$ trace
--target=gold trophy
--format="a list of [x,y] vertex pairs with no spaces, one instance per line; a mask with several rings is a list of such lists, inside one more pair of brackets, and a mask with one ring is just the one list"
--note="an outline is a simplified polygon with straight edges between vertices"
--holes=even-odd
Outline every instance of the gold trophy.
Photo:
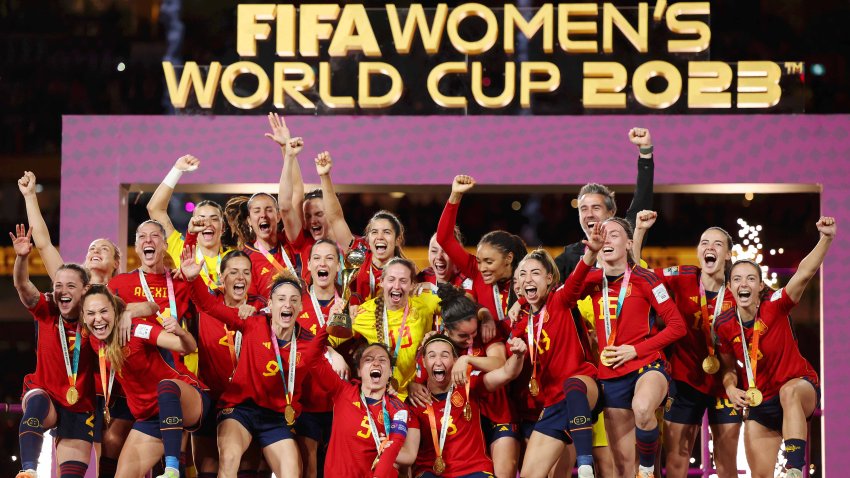
[[353,336],[352,319],[349,314],[348,309],[352,293],[351,288],[353,282],[365,260],[365,253],[359,249],[355,249],[350,252],[347,257],[347,261],[350,267],[343,269],[341,275],[342,279],[343,305],[343,312],[333,314],[328,322],[326,329],[328,334],[334,337],[345,339]]

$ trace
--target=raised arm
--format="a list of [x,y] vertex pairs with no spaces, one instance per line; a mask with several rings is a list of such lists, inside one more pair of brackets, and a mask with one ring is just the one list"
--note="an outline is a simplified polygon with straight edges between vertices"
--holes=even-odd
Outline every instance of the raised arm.
[[437,241],[461,273],[469,277],[474,277],[478,271],[477,258],[465,250],[455,236],[455,230],[459,205],[463,195],[474,187],[475,181],[471,176],[463,175],[458,175],[453,180],[451,193],[449,199],[439,220],[436,236]]
[[796,271],[785,287],[786,294],[795,303],[799,302],[806,287],[811,279],[823,263],[826,254],[831,244],[836,233],[836,225],[834,217],[824,217],[820,218],[816,225],[820,235],[819,241],[813,249],[800,263]]
[[153,194],[147,205],[147,210],[150,218],[162,224],[165,229],[166,240],[175,230],[175,229],[168,215],[168,206],[177,183],[184,172],[193,171],[199,167],[200,161],[192,155],[184,155],[177,160],[175,164],[157,188]]
[[184,355],[194,352],[197,348],[197,344],[192,334],[182,328],[178,321],[173,317],[166,317],[163,322],[164,332],[160,333],[155,344],[159,347],[174,351]]
[[512,354],[507,360],[503,366],[486,374],[483,378],[485,387],[489,391],[497,390],[518,377],[522,370],[525,355],[527,351],[527,345],[520,337],[514,337],[507,342]]
[[229,329],[243,331],[245,324],[244,320],[240,316],[239,309],[229,307],[215,299],[204,282],[198,279],[202,265],[196,262],[194,248],[184,248],[182,255],[182,259],[180,269],[185,280],[190,283],[190,293],[191,299],[199,311],[209,315],[225,324]]
[[634,232],[632,252],[636,261],[640,261],[645,238],[648,231],[654,224],[657,218],[657,214],[655,211],[645,210],[641,210],[636,216],[635,232]]
[[49,276],[53,280],[57,270],[64,262],[58,250],[52,243],[46,223],[40,210],[36,193],[36,177],[31,171],[25,171],[24,175],[18,181],[18,187],[24,198],[28,221],[32,231],[32,238],[38,250]]
[[284,231],[289,241],[294,241],[301,232],[302,224],[300,211],[293,202],[294,190],[299,187],[303,197],[303,183],[299,180],[299,184],[295,184],[295,169],[297,165],[297,156],[303,148],[303,138],[292,138],[289,130],[284,119],[276,113],[269,113],[268,117],[271,132],[264,135],[279,145],[283,158],[283,165],[279,181],[278,200],[279,211],[284,223]]
[[553,300],[563,303],[569,307],[572,308],[579,299],[585,295],[585,280],[589,271],[596,263],[598,253],[604,244],[607,234],[602,226],[601,221],[595,224],[593,229],[589,231],[589,235],[587,239],[583,239],[582,242],[585,246],[585,252],[576,267],[565,280],[564,285],[553,292]]
[[652,204],[654,189],[654,174],[653,145],[649,130],[644,128],[632,128],[629,132],[629,138],[632,143],[638,147],[639,152],[637,181],[633,199],[626,214],[626,218],[633,226],[638,211],[652,209]]
[[32,228],[27,232],[24,224],[17,225],[15,234],[10,233],[16,255],[13,272],[13,282],[22,303],[30,310],[38,304],[40,293],[33,283],[29,280],[28,261],[28,257],[32,250],[31,238],[32,234]]
[[326,218],[333,236],[340,245],[347,250],[353,245],[354,237],[345,219],[341,205],[334,189],[330,174],[333,165],[331,155],[326,151],[319,154],[315,159],[316,169],[320,179]]

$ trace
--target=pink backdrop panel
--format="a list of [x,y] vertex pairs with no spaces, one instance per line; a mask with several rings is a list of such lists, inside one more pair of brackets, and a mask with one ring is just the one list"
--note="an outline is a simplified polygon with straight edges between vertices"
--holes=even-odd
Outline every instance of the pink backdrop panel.
[[[850,225],[850,115],[819,116],[693,116],[679,116],[402,117],[298,116],[287,119],[292,133],[304,137],[306,144],[302,157],[311,158],[321,150],[329,150],[335,159],[334,181],[343,184],[448,185],[456,173],[471,172],[481,184],[574,185],[594,181],[614,185],[634,184],[634,149],[625,138],[629,128],[639,125],[650,128],[656,145],[656,184],[716,183],[805,183],[822,185],[821,207],[824,213],[836,216],[843,235]],[[159,183],[178,157],[189,152],[202,159],[203,167],[183,177],[181,183],[276,183],[281,162],[278,148],[262,136],[269,128],[264,116],[226,117],[67,116],[63,118],[61,240],[66,259],[80,262],[90,241],[99,236],[118,238],[119,185],[133,183]],[[850,463],[850,434],[850,416],[831,404],[850,403],[850,323],[842,318],[850,306],[850,275],[840,272],[850,267],[850,248],[843,237],[832,246],[824,271],[823,370],[826,466],[831,476],[840,476]],[[305,181],[317,181],[316,172],[305,166]]]

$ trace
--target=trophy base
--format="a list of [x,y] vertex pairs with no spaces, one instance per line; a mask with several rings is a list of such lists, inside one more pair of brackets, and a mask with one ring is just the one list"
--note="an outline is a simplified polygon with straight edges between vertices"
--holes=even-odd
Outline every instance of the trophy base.
[[352,319],[346,314],[333,314],[326,327],[328,334],[336,338],[347,339],[354,336],[354,332],[352,328]]

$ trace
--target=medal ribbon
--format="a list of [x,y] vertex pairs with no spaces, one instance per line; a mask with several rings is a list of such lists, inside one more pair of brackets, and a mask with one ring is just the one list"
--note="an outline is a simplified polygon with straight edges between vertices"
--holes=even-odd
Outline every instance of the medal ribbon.
[[[320,304],[313,290],[313,286],[310,286],[309,293],[313,307],[315,311],[318,323],[320,328],[324,328],[326,321]],[[339,297],[337,292],[335,290],[334,294],[334,298],[332,304],[336,302]]]
[[233,371],[235,372],[241,350],[241,343],[242,335],[240,331],[231,332],[226,325],[224,327],[225,339],[230,355]]
[[296,363],[296,347],[297,329],[293,329],[290,344],[288,376],[284,375],[280,349],[273,327],[270,320],[271,341],[279,367],[279,371],[283,382],[285,396],[287,401],[287,405],[291,405],[293,392],[295,384]]
[[[602,289],[603,297],[603,311],[605,327],[605,332],[606,344],[610,346],[614,345],[614,341],[616,336],[616,329],[612,327],[612,321],[610,313],[610,309],[608,291],[608,281],[607,276],[603,269],[603,285]],[[616,316],[616,320],[619,320],[625,297],[627,292],[631,274],[631,267],[627,265],[622,281],[615,312]]]
[[537,343],[539,343],[540,337],[547,312],[546,310],[546,306],[544,305],[540,312],[539,316],[540,318],[537,325],[536,338],[533,334],[534,313],[529,313],[529,318],[527,328],[527,333],[528,337],[530,358],[532,365],[532,379],[536,379],[536,364],[538,356],[537,351]]
[[744,358],[744,362],[748,383],[748,388],[756,388],[756,376],[758,356],[760,329],[759,322],[759,313],[757,312],[754,320],[753,329],[753,334],[752,345],[748,352],[744,326],[739,313],[736,314],[741,332],[742,353]]
[[721,286],[716,297],[713,315],[709,316],[708,313],[706,293],[702,282],[700,279],[699,284],[700,304],[701,312],[703,319],[702,324],[702,328],[705,338],[709,356],[715,356],[715,350],[714,343],[715,341],[714,322],[721,312],[725,288],[725,284]]
[[[466,385],[465,383],[466,400],[468,404],[470,397],[471,375],[473,368],[471,364],[468,363],[466,373]],[[471,343],[467,350],[467,355],[471,357],[473,356],[473,347]]]
[[373,272],[373,266],[371,262],[370,262],[368,266],[369,277],[370,297],[373,297],[375,294],[375,290],[376,280],[375,276]]
[[[396,335],[396,342],[393,354],[393,358],[397,358],[403,339],[403,334],[410,307],[409,300],[405,307],[402,321],[398,332]],[[387,346],[390,347],[390,340],[387,308],[384,306],[382,321],[383,319],[384,336],[384,340]]]
[[[360,399],[366,411],[368,421],[371,433],[376,445],[376,449],[379,453],[379,457],[384,446],[378,432],[377,426],[365,397],[361,390]],[[390,429],[389,414],[386,405],[386,396],[381,398],[382,414],[384,421],[385,437],[384,441],[388,440]]]
[[259,241],[255,241],[255,246],[272,265],[278,272],[283,272],[288,269],[294,276],[298,277],[297,273],[283,246],[284,245],[279,245],[281,255],[286,265],[285,269],[264,246]]
[[81,345],[81,325],[79,318],[76,325],[75,341],[75,345],[73,357],[73,366],[72,364],[69,352],[65,331],[63,318],[60,315],[58,327],[64,362],[70,387],[75,387],[77,376]]
[[451,419],[450,410],[451,412],[451,400],[454,386],[453,382],[449,388],[445,401],[446,401],[443,412],[440,432],[439,433],[439,439],[437,435],[436,418],[435,413],[432,403],[427,405],[428,414],[432,439],[437,457],[442,457],[443,449],[447,435],[448,425]]
[[[178,320],[176,303],[175,298],[173,282],[170,272],[166,269],[165,273],[167,285],[167,291],[169,303],[169,311],[172,317]],[[142,288],[148,301],[156,303],[156,302],[147,283],[144,273],[140,268],[138,270],[140,281]],[[165,318],[160,312],[157,312],[157,317],[161,325]]]
[[101,382],[104,394],[105,404],[105,408],[108,409],[115,376],[115,371],[109,366],[108,381],[108,386],[107,383],[107,369],[105,351],[105,344],[102,340],[98,352],[99,367]]
[[495,306],[497,314],[499,321],[505,320],[505,312],[503,307],[502,302],[501,296],[499,288],[497,284],[493,284],[492,288],[493,292]]

